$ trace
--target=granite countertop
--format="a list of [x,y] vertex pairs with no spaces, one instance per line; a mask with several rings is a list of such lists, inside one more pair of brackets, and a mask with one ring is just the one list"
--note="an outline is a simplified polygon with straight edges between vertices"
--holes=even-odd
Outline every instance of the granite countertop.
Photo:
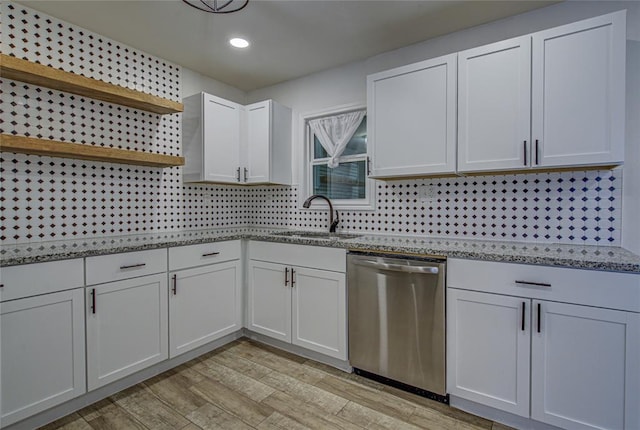
[[318,246],[325,246],[358,250],[382,251],[494,261],[519,263],[621,272],[640,273],[640,257],[620,247],[512,242],[505,242],[469,239],[432,238],[408,236],[363,235],[355,238],[335,239],[328,240],[277,235],[291,230],[249,227],[185,231],[44,242],[0,247],[0,267],[141,250],[238,239],[247,239]]

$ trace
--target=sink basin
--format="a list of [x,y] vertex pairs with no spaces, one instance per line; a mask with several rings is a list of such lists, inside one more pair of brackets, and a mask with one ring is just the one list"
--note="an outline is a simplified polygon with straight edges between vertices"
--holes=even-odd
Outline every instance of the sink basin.
[[319,240],[330,240],[351,239],[359,237],[359,235],[343,233],[316,232],[301,231],[286,231],[284,232],[272,233],[276,236],[282,236],[294,238],[299,238]]

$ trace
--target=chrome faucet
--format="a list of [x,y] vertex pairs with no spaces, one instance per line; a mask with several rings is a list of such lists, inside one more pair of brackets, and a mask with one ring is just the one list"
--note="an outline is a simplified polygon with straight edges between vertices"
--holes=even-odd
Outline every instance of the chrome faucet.
[[334,234],[337,226],[339,222],[339,216],[337,210],[335,212],[335,221],[333,213],[334,212],[332,203],[330,199],[323,195],[317,194],[309,197],[303,204],[303,208],[310,208],[311,203],[314,199],[319,198],[326,200],[329,206],[330,223],[329,232]]

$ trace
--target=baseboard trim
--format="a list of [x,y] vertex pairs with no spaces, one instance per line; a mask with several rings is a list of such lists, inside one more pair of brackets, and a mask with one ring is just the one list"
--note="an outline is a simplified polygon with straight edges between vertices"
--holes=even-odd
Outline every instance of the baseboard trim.
[[554,426],[506,412],[490,407],[471,401],[450,395],[450,406],[481,417],[521,430],[563,430]]
[[341,360],[295,345],[271,338],[254,332],[245,328],[243,331],[245,337],[256,341],[294,354],[306,358],[331,366],[348,373],[352,373],[352,367],[350,366],[348,361]]

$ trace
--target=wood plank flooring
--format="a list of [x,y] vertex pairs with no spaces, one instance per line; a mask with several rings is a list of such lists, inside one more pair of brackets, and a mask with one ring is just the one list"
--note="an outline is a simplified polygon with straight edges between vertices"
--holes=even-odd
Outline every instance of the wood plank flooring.
[[301,357],[245,339],[241,339],[94,404],[42,428],[46,430],[60,429],[69,430],[175,430],[243,429],[274,430],[332,429],[355,430],[369,429],[492,430],[509,430],[505,426],[471,415],[447,406]]

